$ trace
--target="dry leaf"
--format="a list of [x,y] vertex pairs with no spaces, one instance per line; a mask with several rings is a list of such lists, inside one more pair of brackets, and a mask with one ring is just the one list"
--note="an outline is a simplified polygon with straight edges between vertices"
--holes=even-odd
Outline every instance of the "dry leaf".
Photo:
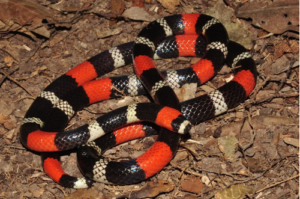
[[181,186],[183,191],[186,191],[198,194],[201,193],[202,189],[203,189],[203,185],[200,179],[200,177],[190,176],[184,176],[181,180]]
[[285,143],[286,143],[299,148],[299,139],[291,138],[286,137],[286,138],[283,139]]
[[8,116],[6,116],[1,113],[0,114],[0,124],[3,124],[11,118]]
[[245,18],[247,19],[252,18],[252,24],[256,26],[260,27],[272,33],[276,34],[280,34],[286,31],[290,30],[294,31],[299,32],[299,0],[280,0],[282,1],[260,2],[247,2],[237,10],[237,17]]
[[22,0],[0,0],[0,19],[6,26],[0,30],[5,31],[15,31],[22,32],[34,38],[36,37],[32,36],[34,35],[27,33],[31,31],[41,35],[48,38],[50,37],[50,31],[44,26],[43,22],[44,18],[51,22],[54,14],[52,10],[47,9],[47,8],[33,2],[34,1]]
[[285,41],[281,42],[275,46],[275,54],[274,58],[276,59],[281,57],[284,53],[288,53],[289,52],[294,53],[294,54],[299,52],[299,44],[298,42],[294,40],[289,40],[291,41]]
[[175,11],[177,6],[181,3],[180,2],[179,0],[158,0],[162,5],[164,7],[170,11],[171,12]]
[[235,136],[227,136],[223,137],[220,137],[218,140],[219,147],[220,149],[224,154],[226,160],[233,161],[234,159],[234,155],[237,149],[238,145],[238,141]]
[[144,8],[136,7],[132,7],[126,10],[125,11],[122,15],[124,17],[129,18],[135,20],[148,21],[150,22],[155,20],[155,17],[154,17],[147,12]]
[[159,180],[156,182],[147,182],[147,184],[145,187],[138,191],[130,193],[130,198],[133,199],[145,198],[150,197],[154,197],[163,192],[169,192],[173,190],[175,186],[174,185],[174,184],[164,180]]
[[244,198],[245,195],[250,195],[254,193],[254,192],[253,188],[250,187],[245,185],[239,184],[238,185],[234,185],[227,189],[223,190],[223,191],[216,194],[215,197],[217,199],[240,199]]
[[213,8],[209,8],[205,14],[215,17],[217,19],[223,24],[227,31],[229,36],[229,39],[238,43],[242,45],[246,48],[248,49],[252,47],[253,43],[252,42],[253,33],[244,28],[242,24],[238,19],[234,22],[232,22],[232,19],[236,17],[235,16],[234,10],[227,6],[225,4],[223,0],[218,0],[214,7]]
[[8,56],[7,55],[4,59],[4,61],[6,65],[6,66],[11,67],[14,61],[12,57]]

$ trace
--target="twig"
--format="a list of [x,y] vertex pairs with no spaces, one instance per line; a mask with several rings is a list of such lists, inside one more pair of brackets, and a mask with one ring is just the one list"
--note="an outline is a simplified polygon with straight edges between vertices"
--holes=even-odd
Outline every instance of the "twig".
[[235,10],[236,8],[236,6],[229,0],[225,0],[225,1],[231,8]]
[[[4,79],[7,78],[19,86],[26,91],[29,95],[34,96],[31,94],[32,93],[28,91],[24,86],[9,75],[3,71],[0,71],[0,73],[1,73],[5,76],[3,79],[4,82]],[[0,82],[0,86],[1,84],[2,82]]]
[[273,187],[282,183],[288,181],[292,179],[297,178],[299,177],[299,173],[298,175],[296,175],[285,180],[279,182],[272,185],[270,185],[264,188],[257,191],[255,192],[257,193],[261,192],[269,188]]
[[293,59],[290,61],[290,64],[288,68],[286,73],[286,77],[282,79],[280,84],[276,90],[276,94],[280,89],[281,91],[281,89],[284,85],[284,83],[285,85],[288,77],[289,77],[291,70],[293,66],[296,61],[297,60]]

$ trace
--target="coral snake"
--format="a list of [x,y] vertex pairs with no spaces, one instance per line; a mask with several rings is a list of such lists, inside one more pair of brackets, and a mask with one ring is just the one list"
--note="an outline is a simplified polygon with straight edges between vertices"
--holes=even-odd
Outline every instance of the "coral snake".
[[[35,100],[24,117],[20,130],[22,144],[31,150],[42,152],[44,171],[55,181],[65,187],[76,188],[83,188],[90,187],[93,181],[118,184],[132,184],[153,176],[168,164],[175,154],[179,144],[181,134],[189,132],[191,126],[199,123],[222,113],[236,106],[247,98],[254,88],[256,81],[256,67],[250,53],[242,46],[229,40],[226,30],[220,22],[214,18],[203,14],[182,14],[162,18],[152,22],[140,32],[135,42],[127,43],[103,52],[73,68],[50,84]],[[64,131],[65,126],[77,111],[90,104],[107,99],[128,95],[134,96],[149,93],[155,103],[132,104],[115,110],[96,119],[87,124],[72,130]],[[109,162],[99,156],[107,148],[129,140],[158,133],[158,139],[146,153],[135,159],[121,162]],[[221,68],[225,62],[232,67],[235,74],[233,79],[218,89],[205,95],[179,103],[173,89],[178,88],[187,83],[196,83],[198,86],[213,77]],[[200,56],[201,60],[189,68],[176,71],[169,71],[161,73],[156,69],[152,58],[170,58],[179,56]],[[79,167],[85,178],[78,178],[69,176],[62,170],[58,151],[69,150],[77,147],[77,157]],[[136,75],[105,78],[92,80],[133,61]],[[135,123],[140,121],[146,121],[157,124],[159,127],[143,123]]]

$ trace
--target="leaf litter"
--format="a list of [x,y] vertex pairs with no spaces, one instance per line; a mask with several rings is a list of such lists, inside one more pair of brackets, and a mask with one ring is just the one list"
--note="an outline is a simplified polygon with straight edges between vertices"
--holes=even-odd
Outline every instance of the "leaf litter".
[[[299,49],[298,32],[291,26],[298,25],[295,21],[295,9],[286,9],[296,1],[253,1],[240,4],[239,1],[195,1],[192,5],[187,1],[179,2],[168,0],[169,5],[154,1],[111,1],[107,0],[85,1],[59,2],[58,1],[2,1],[0,9],[1,63],[0,74],[0,145],[2,152],[0,158],[0,197],[5,198],[187,198],[294,198],[299,195],[299,158]],[[148,180],[134,185],[122,186],[114,186],[97,183],[89,190],[75,190],[62,188],[43,173],[39,155],[25,150],[19,141],[19,126],[26,112],[36,96],[57,77],[88,58],[114,46],[134,40],[141,28],[154,19],[173,14],[191,11],[213,15],[224,23],[231,38],[252,49],[259,73],[256,89],[244,103],[224,114],[194,127],[194,131],[190,137],[184,138],[176,155],[169,165],[156,175]],[[69,128],[74,128],[86,123],[91,119],[118,107],[135,102],[145,102],[149,100],[144,96],[123,98],[121,94],[121,99],[94,104],[82,110],[71,120]],[[122,144],[107,151],[104,155],[109,159],[124,160],[134,158],[147,150],[155,140],[156,136]],[[197,91],[196,96],[221,86],[232,76],[230,69],[224,69],[218,75]],[[187,67],[194,62],[194,58],[185,58],[156,61],[161,70]],[[67,172],[73,175],[81,176],[76,164],[76,158],[73,153],[62,158],[63,165]],[[194,97],[196,89],[189,85],[177,92],[182,100]],[[109,76],[134,73],[131,66],[126,66],[105,76]],[[275,15],[272,10],[280,8],[286,16]],[[136,15],[136,9],[142,10],[143,15]],[[255,8],[265,4],[264,10]],[[115,2],[115,7],[111,6],[111,2]],[[16,12],[17,8],[23,12]],[[266,23],[256,25],[262,21]]]

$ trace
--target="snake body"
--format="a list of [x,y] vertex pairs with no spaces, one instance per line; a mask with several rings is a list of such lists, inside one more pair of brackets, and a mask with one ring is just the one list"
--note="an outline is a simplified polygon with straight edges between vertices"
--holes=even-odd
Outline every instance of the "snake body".
[[[256,80],[256,71],[255,64],[249,52],[242,46],[228,40],[227,32],[220,22],[210,16],[197,14],[185,14],[166,17],[152,22],[142,30],[134,43],[127,43],[104,52],[84,62],[66,73],[49,85],[34,102],[26,114],[21,127],[21,140],[24,146],[35,151],[46,152],[52,152],[66,150],[78,147],[78,160],[80,169],[86,178],[75,178],[66,174],[61,168],[57,153],[43,153],[43,165],[46,173],[55,181],[66,187],[81,188],[91,186],[93,180],[107,183],[122,184],[136,183],[152,176],[161,170],[172,159],[176,152],[180,138],[180,134],[187,133],[191,126],[220,114],[244,101],[254,88]],[[69,119],[79,110],[89,104],[120,96],[120,91],[124,94],[133,96],[148,92],[156,104],[135,104],[115,110],[81,127],[64,132],[63,130]],[[123,162],[110,162],[98,157],[105,148],[135,138],[151,134],[156,131],[151,127],[142,125],[136,126],[128,124],[140,121],[147,121],[155,123],[160,126],[158,139],[152,147],[144,154],[136,159]],[[226,59],[226,64],[234,68],[235,77],[228,83],[211,93],[180,103],[172,89],[180,87],[186,83],[195,83],[199,85],[208,80],[220,70]],[[162,74],[155,68],[152,57],[176,57],[178,56],[202,56],[201,60],[190,68],[178,71],[166,72]],[[90,81],[121,66],[131,63],[134,60],[136,76],[127,76],[108,78]],[[103,136],[112,140],[106,147],[97,146],[102,142],[98,138],[111,131],[115,133]],[[131,136],[118,128],[125,125],[125,132],[141,132]]]

